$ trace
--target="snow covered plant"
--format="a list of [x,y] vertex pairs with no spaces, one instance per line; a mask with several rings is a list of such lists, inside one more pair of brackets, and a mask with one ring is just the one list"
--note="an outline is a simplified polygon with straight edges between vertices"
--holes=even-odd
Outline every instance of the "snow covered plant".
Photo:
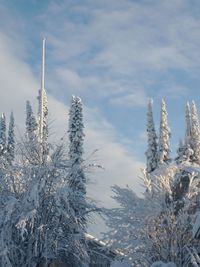
[[176,265],[172,262],[165,263],[160,261],[154,263],[150,266],[153,267],[176,267]]
[[142,230],[145,226],[145,219],[149,212],[149,208],[146,204],[145,199],[140,198],[136,195],[132,189],[128,187],[122,188],[116,185],[111,187],[114,194],[112,198],[118,203],[119,207],[105,210],[106,220],[106,224],[110,230],[104,234],[104,239],[108,245],[123,252],[127,260],[131,266],[149,266],[145,265],[146,261],[143,256],[145,253],[146,247],[143,239],[144,235]]
[[[87,266],[89,259],[85,237],[87,226],[88,214],[95,209],[94,205],[90,205],[86,197],[86,179],[83,164],[83,147],[84,135],[83,131],[84,127],[83,123],[82,104],[80,98],[74,96],[72,99],[69,117],[69,153],[64,143],[54,146],[49,143],[48,136],[48,113],[46,96],[44,92],[39,95],[39,103],[46,106],[39,109],[43,114],[39,113],[37,121],[34,115],[30,103],[27,101],[26,112],[26,130],[25,137],[20,144],[18,151],[17,160],[14,161],[15,155],[14,118],[12,113],[8,134],[8,142],[6,136],[6,131],[5,116],[3,115],[0,121],[0,143],[1,147],[0,156],[0,266],[7,267],[33,267],[41,265],[47,265],[54,262],[60,264],[64,263],[72,267],[83,266]],[[40,97],[46,97],[42,102]]]
[[200,251],[200,217],[199,213],[200,205],[200,181],[199,158],[199,143],[200,133],[198,115],[194,101],[192,103],[191,110],[188,102],[186,106],[186,125],[185,136],[178,149],[178,155],[173,163],[170,158],[170,131],[168,126],[166,105],[164,100],[162,100],[160,126],[158,142],[157,141],[152,109],[152,100],[148,104],[147,123],[148,147],[146,152],[147,164],[143,180],[145,187],[145,191],[144,198],[138,198],[130,188],[121,188],[117,186],[111,187],[114,193],[113,197],[117,202],[120,207],[106,211],[107,217],[106,223],[110,230],[105,237],[114,248],[120,248],[134,266],[143,266],[148,267],[152,264],[155,266],[165,266],[171,262],[178,267],[200,266],[200,259],[199,255]]

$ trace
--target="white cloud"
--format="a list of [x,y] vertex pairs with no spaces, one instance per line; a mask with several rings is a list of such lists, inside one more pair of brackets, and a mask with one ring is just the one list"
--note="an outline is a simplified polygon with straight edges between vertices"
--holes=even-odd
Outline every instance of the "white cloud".
[[[115,183],[120,185],[133,184],[136,191],[140,190],[137,179],[140,168],[143,164],[134,157],[128,154],[123,145],[115,140],[115,129],[100,114],[97,109],[95,110],[85,107],[84,111],[86,127],[86,146],[86,156],[95,149],[98,148],[100,149],[97,155],[97,162],[101,164],[105,167],[105,171],[97,171],[97,173],[92,174],[91,179],[94,183],[89,186],[90,194],[94,196],[97,199],[102,201],[104,205],[111,206],[110,191],[110,186]],[[0,92],[1,92],[0,105],[1,110],[7,113],[12,109],[14,110],[17,125],[22,129],[24,124],[25,110],[25,102],[28,98],[33,104],[36,110],[37,106],[36,98],[39,85],[39,81],[40,77],[36,78],[31,71],[29,65],[24,62],[22,58],[13,53],[11,47],[15,50],[15,43],[4,34],[0,33],[1,37],[0,52],[0,85],[1,83]],[[67,129],[68,108],[54,97],[52,95],[48,95],[49,101],[49,108],[51,115],[51,119],[55,119],[52,130],[53,132],[57,132],[56,137],[61,137],[66,133]],[[70,76],[71,72],[67,72]],[[69,103],[69,99],[65,101]]]
[[132,93],[125,95],[119,96],[111,99],[110,102],[111,104],[123,106],[128,107],[138,106],[142,106],[142,107],[146,106],[147,100],[147,96],[146,96],[144,91],[141,89],[142,90],[137,90],[132,92]]

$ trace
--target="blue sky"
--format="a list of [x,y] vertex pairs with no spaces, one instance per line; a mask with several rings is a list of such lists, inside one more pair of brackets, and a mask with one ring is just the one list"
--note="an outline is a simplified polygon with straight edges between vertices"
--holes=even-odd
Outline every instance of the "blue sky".
[[144,165],[144,152],[146,148],[145,130],[146,120],[146,104],[149,97],[154,98],[154,109],[156,125],[159,126],[159,108],[162,97],[166,99],[169,116],[169,124],[172,131],[172,148],[175,154],[177,141],[184,136],[184,108],[186,101],[194,99],[200,111],[200,2],[196,0],[145,0],[84,0],[47,0],[43,1],[33,0],[0,0],[0,87],[1,93],[0,104],[1,110],[9,113],[12,108],[16,115],[16,121],[20,130],[23,126],[25,100],[29,98],[36,107],[36,98],[40,83],[41,40],[44,35],[47,39],[46,52],[46,88],[49,98],[51,117],[55,119],[54,126],[60,135],[67,130],[67,108],[72,94],[79,95],[82,99],[85,106],[86,141],[85,150],[87,156],[96,148],[100,149],[94,159],[105,166],[105,171],[98,171],[90,176],[93,183],[90,188],[91,196],[94,196],[104,204],[111,205],[109,186],[115,183],[124,186],[128,183],[137,193],[141,190],[138,177],[140,170]]

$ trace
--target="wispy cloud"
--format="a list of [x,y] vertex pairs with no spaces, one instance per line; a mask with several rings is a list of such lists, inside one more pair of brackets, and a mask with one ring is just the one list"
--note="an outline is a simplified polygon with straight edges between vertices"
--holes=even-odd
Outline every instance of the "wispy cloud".
[[136,90],[129,94],[116,97],[111,99],[110,102],[111,104],[118,105],[126,107],[140,106],[142,107],[146,106],[147,100],[146,94],[145,93],[143,89],[139,90]]
[[[41,35],[45,34],[47,38],[47,90],[50,94],[49,100],[52,116],[57,117],[57,127],[66,131],[67,111],[63,103],[69,101],[70,94],[78,94],[88,103],[93,105],[86,107],[87,151],[100,147],[99,158],[107,170],[98,175],[99,199],[106,186],[107,193],[103,198],[109,201],[109,185],[115,182],[119,184],[135,183],[140,168],[143,164],[134,156],[129,154],[123,144],[123,140],[117,139],[116,129],[119,123],[117,114],[121,114],[126,107],[144,107],[148,96],[160,94],[178,98],[188,94],[187,86],[182,84],[180,78],[173,73],[177,71],[182,72],[190,77],[198,77],[200,49],[200,31],[199,26],[200,18],[194,7],[190,2],[185,0],[163,1],[134,1],[126,0],[120,1],[110,0],[92,1],[94,0],[78,1],[64,0],[66,1],[47,1],[44,8],[27,18],[17,6],[14,12],[10,7],[11,4],[5,1],[0,4],[0,12],[4,22],[0,27],[1,42],[0,47],[0,79],[2,94],[0,101],[1,110],[9,111],[12,106],[21,125],[23,121],[24,111],[22,104],[27,98],[34,99],[39,88],[39,61],[33,58],[40,58],[39,42],[37,41]],[[144,115],[139,114],[133,123],[140,126],[134,128],[134,135],[139,138],[144,129]],[[123,127],[119,127],[121,136],[127,141],[133,138],[123,133]],[[97,107],[94,111],[90,106]],[[111,124],[111,118],[116,121]],[[200,6],[196,1],[195,6]]]
[[[99,171],[90,175],[92,183],[89,187],[89,194],[106,205],[111,205],[112,201],[110,198],[110,186],[115,183],[120,184],[125,186],[127,183],[134,184],[137,191],[140,191],[137,175],[140,171],[140,167],[144,164],[138,160],[127,152],[123,145],[116,141],[116,132],[113,126],[99,113],[98,109],[92,109],[84,106],[84,114],[86,126],[85,155],[89,155],[94,150],[98,148],[100,150],[97,154],[97,162],[105,167],[105,171]],[[28,64],[24,62],[23,57],[19,57],[13,52],[20,43],[13,43],[12,39],[7,37],[5,34],[0,32],[1,39],[0,50],[0,74],[1,94],[0,103],[1,111],[6,112],[7,116],[12,109],[15,114],[16,122],[17,126],[23,134],[25,114],[25,100],[30,99],[37,113],[37,102],[36,98],[39,87],[39,81],[40,77],[35,77]],[[52,132],[56,132],[56,136],[54,133],[54,139],[58,139],[67,133],[68,107],[58,100],[52,94],[48,94],[49,106],[49,110],[51,115],[51,119],[55,120],[52,126]],[[80,86],[81,81],[74,73],[68,72],[63,72],[69,76],[72,84],[74,83],[78,86]],[[69,104],[70,101],[69,97],[65,104]]]

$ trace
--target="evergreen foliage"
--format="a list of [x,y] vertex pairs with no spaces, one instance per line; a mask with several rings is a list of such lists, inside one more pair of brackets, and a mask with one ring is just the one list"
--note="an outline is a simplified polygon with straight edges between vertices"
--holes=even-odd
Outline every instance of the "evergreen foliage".
[[[5,115],[2,115],[0,123],[1,130],[0,134],[3,157],[6,151],[6,159],[0,168],[0,266],[19,267],[33,267],[41,265],[46,267],[50,264],[67,264],[72,267],[83,266],[87,266],[89,259],[85,237],[87,226],[86,214],[88,211],[89,205],[86,200],[86,180],[82,165],[83,147],[83,120],[81,99],[77,97],[73,97],[72,104],[70,111],[69,132],[70,144],[68,157],[64,143],[56,146],[51,146],[51,150],[43,149],[49,141],[48,138],[47,107],[45,107],[43,130],[42,134],[43,139],[41,144],[39,140],[38,124],[35,118],[29,101],[27,101],[26,108],[26,139],[20,144],[16,161],[15,139],[14,128],[14,117],[12,112],[11,115],[8,134],[8,145],[6,138],[6,130]],[[7,161],[10,164],[8,169]],[[42,157],[43,161],[39,161]]]
[[2,113],[0,120],[0,157],[5,157],[7,149],[7,144],[6,129],[6,118],[4,113]]
[[10,164],[14,161],[15,153],[15,133],[14,131],[15,125],[13,112],[11,112],[10,119],[9,127],[8,132],[8,136],[7,153],[7,159]]
[[147,119],[147,125],[148,147],[146,153],[146,158],[147,166],[146,168],[149,173],[155,170],[157,166],[157,137],[154,124],[152,107],[153,103],[152,99],[150,99],[148,104]]
[[69,131],[69,172],[68,176],[69,188],[70,188],[74,198],[72,202],[75,206],[73,207],[75,214],[79,217],[81,221],[85,221],[84,215],[86,206],[85,203],[86,188],[85,183],[86,185],[86,180],[82,165],[83,159],[82,157],[83,153],[83,146],[84,134],[83,130],[84,128],[83,121],[82,108],[82,104],[80,98],[73,96],[72,98],[70,110],[69,115],[69,128],[68,133]]
[[192,101],[191,114],[191,137],[190,144],[193,151],[192,160],[192,161],[197,163],[200,164],[200,132],[198,116],[197,109],[194,101]]
[[185,112],[186,127],[185,136],[185,142],[186,144],[190,144],[191,140],[191,115],[190,106],[189,102],[187,102]]
[[[83,247],[85,246],[85,242],[83,234],[86,230],[87,224],[87,219],[86,217],[88,206],[86,199],[86,180],[82,165],[83,161],[83,151],[84,131],[83,133],[84,127],[83,121],[82,106],[81,99],[78,97],[72,96],[71,104],[69,114],[69,125],[68,129],[69,135],[69,151],[68,155],[69,159],[68,180],[69,190],[69,204],[73,211],[75,215],[78,224],[76,226],[72,231],[79,236],[78,239]],[[79,261],[80,266],[84,264],[88,261],[86,253],[82,259],[82,264]]]
[[158,146],[158,164],[168,163],[171,161],[170,154],[171,150],[170,149],[170,139],[171,135],[170,130],[168,126],[168,121],[167,116],[168,116],[166,108],[166,104],[164,100],[162,100],[161,106],[161,110],[160,129]]
[[[194,101],[190,112],[189,102],[186,106],[186,128],[184,141],[180,141],[175,161],[171,161],[169,156],[170,154],[169,144],[170,132],[168,127],[166,106],[164,101],[162,101],[161,110],[161,115],[160,132],[158,148],[158,164],[154,171],[149,172],[147,167],[143,173],[143,181],[145,188],[144,198],[138,198],[130,188],[121,188],[117,186],[112,187],[113,197],[118,204],[118,208],[109,209],[105,211],[106,219],[106,224],[110,229],[105,235],[105,239],[112,248],[120,249],[126,258],[132,266],[145,266],[143,267],[158,266],[195,267],[200,266],[200,217],[199,213],[200,205],[200,172],[198,159],[200,134],[197,110]],[[148,138],[148,151],[149,149],[149,133],[147,130]],[[147,156],[147,166],[149,158]]]
[[39,160],[39,152],[38,133],[38,125],[36,121],[36,119],[33,113],[31,105],[29,101],[27,101],[26,104],[26,140],[25,138],[26,145],[24,148],[26,149],[24,153],[29,163],[32,162],[32,164],[37,164]]

